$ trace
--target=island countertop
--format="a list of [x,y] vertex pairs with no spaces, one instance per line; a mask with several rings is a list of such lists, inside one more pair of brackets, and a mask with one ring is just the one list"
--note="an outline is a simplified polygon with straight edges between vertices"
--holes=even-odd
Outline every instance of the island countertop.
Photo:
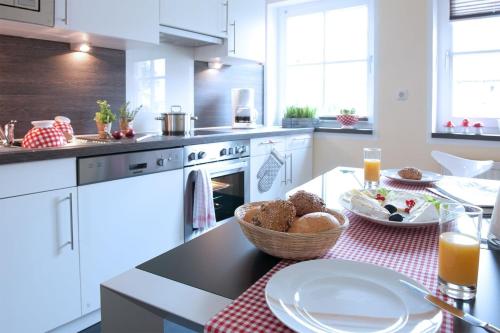
[[[69,144],[63,147],[53,148],[30,149],[18,147],[4,147],[0,146],[0,165],[5,164],[46,160],[63,158],[97,156],[101,155],[170,148],[207,143],[258,138],[263,137],[313,133],[314,128],[292,128],[270,127],[262,127],[255,129],[210,129],[211,134],[198,135],[194,136],[190,135],[182,136],[166,136],[156,133],[140,142],[134,139],[113,140],[108,143],[97,143]],[[139,138],[142,134],[135,136]]]
[[[196,331],[203,331],[203,326],[214,315],[223,309],[281,260],[258,251],[245,237],[233,218],[221,226],[172,250],[152,259],[121,275],[102,284],[101,288],[103,325],[104,333],[107,324],[118,319],[129,327],[135,325],[126,319],[128,310],[120,314],[117,313],[117,305],[125,301],[145,311],[151,315],[145,322],[154,323],[156,319],[162,323],[164,319]],[[500,282],[500,252],[489,248],[485,245],[481,250],[478,294],[475,300],[466,302],[456,302],[457,306],[483,319],[498,324],[500,303],[497,293]],[[334,169],[300,187],[323,196],[329,207],[337,207],[337,194],[354,186],[358,182],[350,174]],[[458,332],[481,332],[456,319],[454,328]],[[134,318],[140,325],[144,323]]]

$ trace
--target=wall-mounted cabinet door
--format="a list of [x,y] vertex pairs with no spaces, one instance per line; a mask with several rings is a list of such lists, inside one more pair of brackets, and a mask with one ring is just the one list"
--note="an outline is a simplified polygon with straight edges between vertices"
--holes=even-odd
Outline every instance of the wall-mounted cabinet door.
[[139,1],[135,0],[59,0],[56,4],[56,26],[65,29],[111,37],[122,39],[152,43],[159,43],[159,19],[158,10],[159,4],[158,0]]
[[160,24],[166,26],[217,37],[226,37],[228,26],[227,10],[228,10],[226,0],[160,0]]
[[77,193],[75,188],[70,188],[8,198],[0,200],[0,320],[2,332],[46,332],[81,316],[79,262],[79,245],[76,197]]

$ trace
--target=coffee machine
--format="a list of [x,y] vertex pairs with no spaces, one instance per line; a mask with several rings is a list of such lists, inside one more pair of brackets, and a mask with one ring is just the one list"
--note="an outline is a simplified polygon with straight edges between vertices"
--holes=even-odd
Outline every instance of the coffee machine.
[[257,122],[257,111],[255,108],[255,93],[254,89],[250,88],[236,88],[231,90],[232,99],[233,121],[233,128],[246,128],[250,129],[258,127]]

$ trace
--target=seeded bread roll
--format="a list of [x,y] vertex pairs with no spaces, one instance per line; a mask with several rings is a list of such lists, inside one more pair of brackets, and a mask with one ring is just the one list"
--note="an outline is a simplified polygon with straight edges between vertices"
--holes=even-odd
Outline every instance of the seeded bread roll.
[[323,200],[318,196],[312,193],[309,193],[305,191],[301,190],[289,197],[289,201],[295,206],[297,216],[302,216],[310,213],[319,212],[323,212],[325,208],[325,204]]
[[254,216],[259,212],[260,208],[260,207],[261,206],[250,209],[246,212],[244,217],[243,220],[249,223],[255,223],[252,221]]
[[322,212],[318,212],[314,213],[311,213],[303,216],[294,221],[288,231],[290,233],[316,233],[325,231],[336,228],[340,228],[341,224],[334,216],[328,213]]
[[270,201],[261,205],[259,211],[253,216],[252,221],[255,225],[260,226],[264,228],[276,231],[285,232],[288,230],[296,215],[296,211],[295,208],[291,202],[282,200],[278,200],[276,201]]
[[404,179],[415,180],[421,180],[422,176],[422,172],[419,169],[411,167],[406,167],[404,168],[399,170],[398,173],[399,176]]

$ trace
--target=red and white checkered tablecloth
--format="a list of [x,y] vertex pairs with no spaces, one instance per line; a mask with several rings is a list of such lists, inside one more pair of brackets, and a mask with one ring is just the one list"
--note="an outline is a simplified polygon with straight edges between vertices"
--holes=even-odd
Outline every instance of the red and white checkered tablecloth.
[[[350,225],[334,247],[323,258],[336,258],[370,263],[392,269],[408,276],[420,282],[430,290],[439,295],[437,290],[438,244],[438,226],[432,226],[412,229],[387,227],[369,222],[349,213]],[[205,326],[205,333],[224,333],[293,332],[276,318],[266,304],[264,292],[267,283],[274,273],[296,262],[288,260],[283,260],[262,277],[231,304],[208,321]],[[426,188],[418,186],[404,185],[386,180],[382,186],[393,188],[424,192]],[[453,332],[453,320],[450,315],[444,314],[441,332]]]

